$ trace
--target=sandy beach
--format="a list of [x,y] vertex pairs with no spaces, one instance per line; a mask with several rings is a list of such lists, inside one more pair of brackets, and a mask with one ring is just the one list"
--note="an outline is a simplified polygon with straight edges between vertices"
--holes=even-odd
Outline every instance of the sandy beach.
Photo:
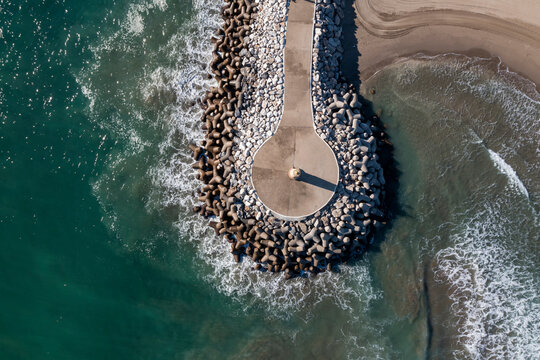
[[[516,72],[533,81],[537,87],[540,82],[540,2],[533,0],[520,0],[513,2],[498,0],[482,0],[473,2],[462,0],[425,0],[421,1],[369,0],[351,0],[347,8],[352,16],[346,16],[344,27],[345,38],[344,45],[346,55],[344,70],[345,75],[349,78],[359,77],[361,81],[367,79],[379,69],[399,58],[419,53],[430,55],[453,53],[484,57],[499,57],[510,70]],[[346,35],[355,32],[355,38]]]

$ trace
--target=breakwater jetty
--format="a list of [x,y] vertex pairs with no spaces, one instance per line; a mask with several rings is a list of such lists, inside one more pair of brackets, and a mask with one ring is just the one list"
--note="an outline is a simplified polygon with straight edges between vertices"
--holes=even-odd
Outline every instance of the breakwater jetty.
[[353,87],[342,80],[340,67],[343,51],[342,42],[343,1],[271,0],[266,1],[226,0],[222,12],[224,26],[216,33],[214,54],[211,67],[217,83],[201,102],[205,112],[201,122],[207,136],[201,143],[191,145],[199,178],[203,184],[199,192],[200,205],[193,210],[210,219],[210,225],[231,244],[231,252],[238,262],[247,256],[254,260],[254,270],[282,272],[288,277],[331,270],[334,265],[356,257],[365,252],[373,238],[374,231],[385,219],[383,203],[385,181],[378,153],[385,136],[384,132],[363,113],[360,99]]

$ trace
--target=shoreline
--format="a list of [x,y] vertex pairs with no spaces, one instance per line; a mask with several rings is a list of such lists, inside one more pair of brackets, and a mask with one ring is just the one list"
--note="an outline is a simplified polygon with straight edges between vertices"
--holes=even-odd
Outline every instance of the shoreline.
[[[460,59],[483,64],[491,71],[507,81],[512,81],[515,87],[532,99],[538,99],[540,102],[540,87],[534,82],[523,74],[511,69],[504,63],[500,57],[486,57],[480,48],[467,52],[454,52],[430,54],[422,51],[404,55],[400,57],[396,57],[374,69],[374,72],[369,74],[369,77],[362,81],[362,84],[366,84],[380,72],[384,70],[390,66],[411,60],[434,60],[440,58],[445,58]],[[370,97],[369,90],[371,90],[360,85],[359,95],[366,99]]]
[[[348,77],[358,76],[361,82],[365,81],[379,70],[401,58],[411,57],[420,54],[429,56],[452,54],[491,59],[499,58],[507,69],[533,82],[537,92],[540,88],[540,25],[540,14],[518,14],[520,19],[510,19],[503,17],[505,8],[493,0],[487,0],[483,3],[493,3],[492,7],[475,5],[468,11],[463,9],[464,0],[454,0],[449,4],[434,0],[425,3],[431,6],[414,9],[414,5],[407,6],[401,3],[388,5],[386,0],[379,2],[379,9],[368,0],[355,0],[351,10],[355,11],[355,17],[348,22],[349,31],[354,31],[354,39],[349,39],[349,46],[356,46],[361,54],[346,51],[343,72]],[[531,0],[520,0],[528,6]]]

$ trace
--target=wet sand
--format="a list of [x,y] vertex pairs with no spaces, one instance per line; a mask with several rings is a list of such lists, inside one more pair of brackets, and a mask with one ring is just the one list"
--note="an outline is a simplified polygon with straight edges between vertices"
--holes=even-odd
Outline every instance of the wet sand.
[[[533,0],[520,0],[513,2],[498,0],[481,0],[473,3],[463,0],[425,0],[421,1],[369,0],[349,0],[348,8],[355,16],[349,16],[344,27],[345,39],[345,48],[344,75],[349,78],[357,77],[361,81],[366,80],[378,70],[399,58],[419,53],[430,55],[446,53],[457,53],[472,56],[501,58],[503,63],[511,70],[533,81],[537,87],[540,82],[540,2]],[[356,34],[353,40],[351,33]]]

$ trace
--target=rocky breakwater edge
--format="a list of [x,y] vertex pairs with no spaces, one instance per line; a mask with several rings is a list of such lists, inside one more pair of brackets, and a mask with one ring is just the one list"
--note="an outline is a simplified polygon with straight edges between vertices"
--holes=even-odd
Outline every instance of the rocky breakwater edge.
[[255,152],[277,129],[283,109],[284,81],[283,57],[286,29],[287,2],[283,0],[226,0],[222,12],[224,24],[213,39],[215,43],[211,68],[218,85],[210,90],[200,104],[203,108],[202,127],[207,134],[201,143],[190,145],[195,161],[192,167],[198,171],[197,178],[204,184],[198,192],[199,203],[193,210],[211,221],[208,224],[231,244],[231,252],[237,262],[249,256],[254,262],[253,270],[285,273],[286,278],[329,271],[339,264],[358,258],[368,249],[374,238],[375,229],[386,222],[384,179],[382,166],[378,162],[380,153],[389,143],[376,117],[370,118],[363,113],[363,107],[355,89],[344,81],[341,75],[343,1],[320,0],[316,2],[312,75],[312,100],[315,131],[329,144],[336,155],[340,170],[340,179],[334,196],[324,208],[309,216],[294,220],[278,218],[259,200],[251,181],[251,168]]

